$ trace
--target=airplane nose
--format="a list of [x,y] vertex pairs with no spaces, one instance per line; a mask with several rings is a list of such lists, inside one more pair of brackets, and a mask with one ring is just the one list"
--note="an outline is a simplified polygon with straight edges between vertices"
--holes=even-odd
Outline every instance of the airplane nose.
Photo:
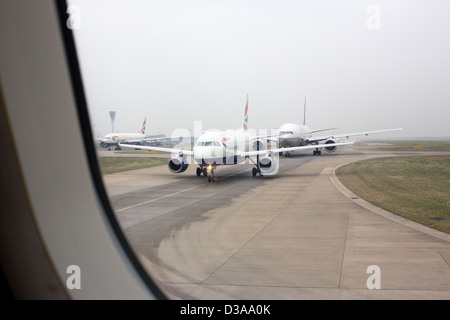
[[202,157],[206,162],[206,160],[210,161],[212,159],[216,159],[216,160],[222,157],[223,153],[223,152],[222,148],[217,148],[212,146],[210,147],[206,147],[202,148]]
[[202,153],[203,159],[209,159],[215,157],[215,149],[212,147],[205,147],[202,149]]

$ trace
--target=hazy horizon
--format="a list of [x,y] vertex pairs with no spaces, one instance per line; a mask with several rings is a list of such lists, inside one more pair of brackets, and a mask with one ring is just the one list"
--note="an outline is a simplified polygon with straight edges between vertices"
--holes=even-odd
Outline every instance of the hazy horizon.
[[375,139],[389,139],[419,137],[450,137],[448,121],[450,117],[450,21],[448,17],[450,2],[445,0],[419,1],[396,0],[392,1],[311,1],[226,1],[70,0],[69,4],[78,6],[79,12],[72,16],[80,25],[74,31],[94,133],[104,135],[111,132],[110,111],[116,111],[115,127],[118,132],[137,132],[146,117],[148,134],[171,134],[177,128],[193,130],[195,121],[202,121],[204,128],[235,129],[240,127],[247,95],[249,95],[249,127],[256,129],[276,128],[287,122],[303,123],[303,100],[307,98],[306,124],[313,129],[339,127],[338,133],[402,127],[405,131],[368,136]]

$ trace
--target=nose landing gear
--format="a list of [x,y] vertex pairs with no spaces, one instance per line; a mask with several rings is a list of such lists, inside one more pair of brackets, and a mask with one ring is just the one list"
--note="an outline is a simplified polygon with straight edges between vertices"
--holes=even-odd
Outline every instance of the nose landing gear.
[[212,165],[208,166],[207,171],[208,172],[209,172],[208,178],[208,182],[216,182],[217,180],[215,176],[215,168],[216,170],[215,166],[210,166]]

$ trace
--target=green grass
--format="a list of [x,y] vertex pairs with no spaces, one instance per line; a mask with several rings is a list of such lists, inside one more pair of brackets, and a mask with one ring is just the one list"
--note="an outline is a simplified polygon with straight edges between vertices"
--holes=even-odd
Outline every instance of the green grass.
[[352,163],[338,169],[336,173],[341,182],[358,196],[379,207],[408,219],[450,234],[450,155],[427,156],[421,155],[419,156],[405,156],[369,159]]
[[[368,150],[400,152],[405,151],[411,152],[412,151],[416,152],[431,151],[450,151],[450,141],[433,141],[411,140],[404,140],[400,141],[391,141],[369,142],[362,142],[358,143],[357,148],[365,150],[370,149]],[[383,145],[375,145],[378,143]]]
[[162,165],[167,165],[168,161],[168,158],[153,157],[103,157],[99,159],[100,168],[103,174],[108,174],[125,171],[152,167]]

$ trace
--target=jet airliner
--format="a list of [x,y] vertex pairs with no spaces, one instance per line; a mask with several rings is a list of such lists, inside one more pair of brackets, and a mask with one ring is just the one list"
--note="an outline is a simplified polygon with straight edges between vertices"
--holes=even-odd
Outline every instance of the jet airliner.
[[171,139],[167,137],[153,138],[147,137],[145,133],[146,122],[146,118],[145,118],[138,133],[111,133],[107,134],[104,138],[99,138],[96,140],[100,143],[100,147],[110,150],[111,147],[114,146],[116,150],[121,150],[119,143],[137,144],[144,145],[145,142],[155,141],[162,140],[166,140]]
[[404,130],[401,128],[389,129],[381,130],[358,132],[339,134],[332,134],[320,136],[313,136],[314,133],[332,130],[337,128],[330,128],[315,130],[311,130],[306,124],[306,98],[305,96],[304,109],[304,115],[303,124],[295,123],[286,123],[279,127],[278,133],[279,135],[279,144],[280,148],[284,148],[285,155],[289,157],[291,152],[289,148],[300,146],[318,146],[314,148],[313,155],[321,155],[321,151],[319,149],[319,143],[324,141],[325,147],[321,147],[330,153],[335,152],[337,149],[336,143],[339,139],[348,138],[355,136],[366,136],[370,134],[388,132]]
[[274,139],[270,136],[259,136],[251,130],[248,130],[248,96],[244,113],[244,117],[241,128],[237,130],[217,131],[208,131],[199,136],[195,142],[192,150],[188,150],[173,148],[164,148],[149,146],[138,146],[119,143],[119,147],[124,147],[148,150],[171,153],[172,156],[168,163],[169,170],[174,173],[180,173],[186,171],[191,162],[190,157],[194,157],[194,162],[199,165],[196,171],[197,176],[203,175],[208,177],[208,182],[215,182],[215,170],[218,165],[232,165],[244,163],[247,158],[255,165],[252,172],[253,176],[266,174],[272,175],[277,173],[279,165],[278,158],[278,154],[283,151],[289,152],[293,151],[326,147],[334,147],[353,144],[355,142],[332,143],[334,144],[307,146],[298,146],[287,148],[283,148],[267,149],[267,142]]

